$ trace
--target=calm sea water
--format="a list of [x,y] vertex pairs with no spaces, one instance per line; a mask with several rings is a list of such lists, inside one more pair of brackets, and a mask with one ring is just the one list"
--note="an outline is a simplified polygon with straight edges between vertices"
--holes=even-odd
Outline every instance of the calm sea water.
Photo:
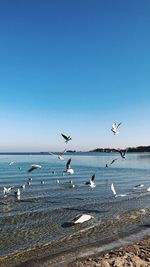
[[[26,252],[38,245],[38,249],[48,244],[52,255],[72,249],[78,246],[82,246],[96,242],[104,243],[118,238],[126,234],[140,229],[141,226],[148,223],[150,212],[150,193],[146,190],[150,185],[150,153],[127,153],[127,160],[118,159],[115,163],[108,168],[105,168],[106,163],[110,163],[115,158],[120,156],[115,153],[69,153],[64,155],[65,161],[59,161],[56,156],[48,155],[0,155],[0,257],[16,254],[22,251]],[[78,214],[90,214],[95,218],[80,225],[69,227],[67,223]],[[74,175],[62,175],[66,162],[71,156]],[[84,184],[87,182],[95,172],[96,188],[90,188]],[[13,193],[24,184],[26,184],[25,190],[21,189],[21,199],[17,200]],[[118,194],[127,194],[123,197],[114,197],[110,187],[113,182]],[[8,187],[14,187],[12,191],[7,197],[3,198],[3,186]],[[31,164],[39,164],[43,167],[30,173],[26,171],[30,168]],[[133,187],[139,184],[144,184],[142,188],[135,189]],[[27,185],[28,178],[32,178],[31,185]],[[74,188],[70,187],[69,180],[75,184]],[[26,253],[25,260],[28,260],[28,253]],[[60,184],[55,183],[59,178]],[[10,161],[15,163],[10,165]],[[44,184],[40,183],[44,180]]]

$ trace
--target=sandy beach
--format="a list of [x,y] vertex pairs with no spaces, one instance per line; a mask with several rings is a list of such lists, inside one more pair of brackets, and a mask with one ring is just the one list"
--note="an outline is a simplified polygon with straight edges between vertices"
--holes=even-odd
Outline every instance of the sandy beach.
[[67,265],[66,267],[113,267],[111,266],[118,267],[128,267],[126,266],[135,267],[146,267],[150,266],[150,236],[148,236],[143,239],[135,242],[132,244],[127,244],[115,249],[106,252],[101,254],[88,257],[78,260],[75,261]]
[[[0,266],[3,267],[31,267],[29,266],[36,267],[129,267],[127,266],[134,267],[150,267],[150,235],[148,234],[142,238],[132,242],[128,241],[128,243],[124,243],[125,239],[121,239],[118,243],[112,243],[105,246],[100,246],[96,249],[93,245],[91,248],[87,246],[87,248],[77,247],[74,251],[70,252],[66,252],[59,254],[55,254],[51,257],[50,254],[49,246],[43,247],[43,250],[40,249],[36,251],[32,250],[30,256],[26,262],[26,254],[15,255],[12,257],[0,258]],[[111,244],[119,244],[111,249],[110,248]]]

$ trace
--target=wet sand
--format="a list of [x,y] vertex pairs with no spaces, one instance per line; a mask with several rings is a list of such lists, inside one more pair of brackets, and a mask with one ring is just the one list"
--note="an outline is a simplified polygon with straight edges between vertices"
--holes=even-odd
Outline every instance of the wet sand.
[[[94,246],[91,256],[89,252],[92,251],[88,247],[86,253],[81,250],[76,248],[75,254],[62,253],[61,255],[56,255],[52,257],[48,255],[50,253],[47,253],[47,257],[42,257],[41,251],[35,256],[27,262],[25,261],[19,264],[18,259],[17,259],[12,263],[10,260],[9,262],[5,261],[0,263],[1,267],[11,266],[20,267],[78,267],[134,267],[150,267],[150,234],[145,237],[137,241],[130,243],[126,244],[122,242],[116,247],[112,249],[108,249],[104,251],[98,252],[93,253],[94,251]],[[96,251],[100,251],[101,247],[100,248]]]
[[73,262],[66,265],[66,267],[118,267],[129,267],[127,266],[134,267],[146,267],[150,266],[150,235],[143,239],[135,242],[131,244],[126,244],[119,247],[120,248],[113,249],[104,253],[98,254],[93,256],[89,256],[81,259],[77,259]]

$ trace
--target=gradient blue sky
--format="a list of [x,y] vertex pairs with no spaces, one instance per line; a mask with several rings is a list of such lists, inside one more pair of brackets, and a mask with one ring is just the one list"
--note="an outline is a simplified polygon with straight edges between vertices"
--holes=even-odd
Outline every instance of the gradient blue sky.
[[[150,115],[150,0],[128,0],[124,1],[116,0],[30,0],[0,0],[0,7],[0,129],[0,151],[59,151],[64,149],[64,142],[60,133],[71,134],[73,139],[68,145],[68,149],[87,150],[99,147],[122,147],[144,145],[150,145],[150,125],[149,121]],[[122,122],[118,136],[113,136],[110,130],[113,121]]]

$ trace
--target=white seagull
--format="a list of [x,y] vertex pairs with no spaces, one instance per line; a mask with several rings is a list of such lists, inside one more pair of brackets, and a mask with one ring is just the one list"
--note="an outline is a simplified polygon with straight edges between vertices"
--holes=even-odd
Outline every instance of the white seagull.
[[96,187],[96,186],[95,182],[94,184],[95,174],[93,174],[90,180],[85,183],[87,185],[91,187],[92,188]]
[[66,148],[61,154],[57,155],[51,152],[48,153],[50,154],[57,157],[58,159],[62,161],[63,159],[64,161],[64,157],[62,155],[66,152]]
[[135,185],[134,188],[135,189],[136,189],[144,187],[144,184],[137,184],[139,185]]
[[21,187],[24,191],[25,189],[25,184],[21,185]]
[[9,188],[3,187],[3,194],[6,195],[11,192],[11,190],[14,188],[12,187],[7,187]]
[[41,165],[34,164],[30,166],[32,167],[27,171],[30,172],[31,172],[36,169],[41,169],[43,167]]
[[150,187],[149,188],[148,186],[147,191],[150,192]]
[[67,172],[69,174],[74,174],[74,171],[71,166],[71,158],[67,161],[66,166],[66,171],[63,172]]
[[19,199],[20,201],[20,194],[21,196],[20,191],[20,189],[17,189],[16,193],[15,191],[14,193],[18,201]]
[[124,197],[128,195],[125,194],[117,194],[114,186],[112,182],[111,187],[111,189],[115,197]]
[[9,164],[10,166],[14,164],[16,162],[11,161]]
[[78,215],[74,218],[71,220],[71,223],[75,224],[82,223],[91,219],[95,217],[92,216],[87,214],[81,214],[83,215]]
[[111,131],[112,131],[114,135],[118,133],[118,131],[117,131],[119,126],[122,124],[121,122],[117,124],[115,121],[112,125]]
[[20,189],[17,189],[17,191],[13,193],[18,197],[20,196]]
[[71,139],[72,141],[72,137],[71,136],[67,136],[61,133],[62,136],[65,140],[66,145]]

